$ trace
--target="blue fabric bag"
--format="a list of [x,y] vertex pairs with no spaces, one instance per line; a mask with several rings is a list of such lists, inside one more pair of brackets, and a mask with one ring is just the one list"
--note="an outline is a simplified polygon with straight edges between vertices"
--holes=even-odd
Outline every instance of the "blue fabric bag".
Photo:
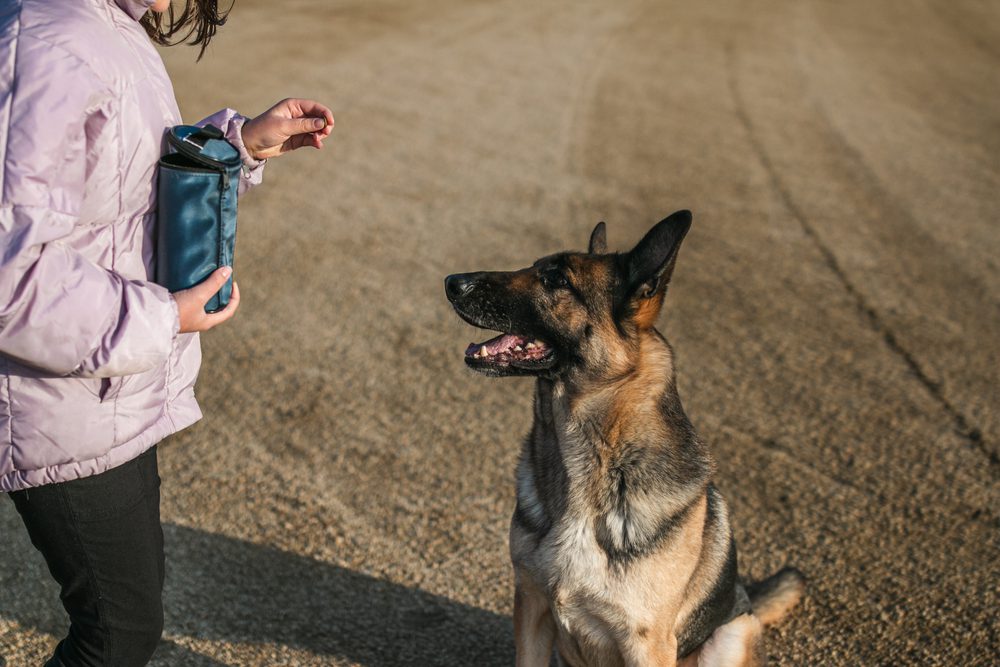
[[[161,158],[158,165],[157,248],[156,281],[172,292],[189,288],[201,282],[220,266],[233,266],[237,217],[237,194],[242,163],[238,150],[227,141],[219,128],[210,125],[203,127],[180,125],[173,127],[167,132],[166,139],[171,152]],[[232,275],[221,290],[209,300],[205,307],[207,313],[223,309],[230,301],[233,279]]]

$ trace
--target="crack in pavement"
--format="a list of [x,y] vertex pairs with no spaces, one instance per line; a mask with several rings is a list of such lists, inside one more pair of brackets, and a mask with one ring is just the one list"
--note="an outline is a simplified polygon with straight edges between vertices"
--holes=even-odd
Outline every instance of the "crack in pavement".
[[804,459],[793,450],[774,437],[765,437],[746,427],[740,427],[721,424],[717,432],[731,436],[741,436],[762,449],[772,454],[779,455],[790,464],[806,471],[846,491],[860,496],[869,501],[877,500],[881,504],[886,500],[884,495],[862,487],[849,480],[831,473]]
[[[839,488],[846,493],[858,496],[869,502],[876,502],[879,507],[892,505],[892,497],[880,490],[871,489],[839,475],[833,474],[802,458],[800,454],[776,437],[763,435],[748,427],[722,424],[718,428],[718,432],[732,437],[743,438],[771,455],[780,457],[786,464],[826,481]],[[974,523],[1000,530],[1000,515],[989,506],[983,507],[965,504],[958,506],[970,511],[962,515],[965,523]]]
[[854,302],[869,325],[881,338],[890,351],[902,360],[917,380],[950,418],[959,434],[986,457],[992,477],[1000,477],[1000,456],[988,447],[980,429],[972,424],[966,415],[944,395],[940,382],[931,378],[915,355],[902,344],[898,337],[855,285],[841,265],[832,250],[822,239],[780,178],[777,169],[756,132],[737,82],[734,46],[730,43],[725,46],[728,82],[736,113],[747,134],[748,140],[776,192],[785,206],[799,224],[804,233],[818,249],[825,263]]

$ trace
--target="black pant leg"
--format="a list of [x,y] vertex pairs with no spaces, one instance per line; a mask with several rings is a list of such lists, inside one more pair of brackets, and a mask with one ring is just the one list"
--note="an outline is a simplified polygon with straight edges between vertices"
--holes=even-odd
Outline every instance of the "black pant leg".
[[164,536],[160,516],[160,488],[161,480],[158,473],[158,463],[156,451],[156,447],[153,447],[150,458],[140,464],[140,472],[143,476],[143,485],[146,490],[147,524],[150,528],[150,536],[152,540],[152,551],[156,556],[156,563],[158,575],[158,590],[162,592],[165,574]]
[[148,663],[162,632],[163,535],[159,519],[159,483],[155,447],[138,458],[99,475],[63,483],[49,485],[10,494],[26,526],[33,545],[42,553],[54,579],[60,584],[62,602],[71,620],[69,633],[57,647],[52,663],[69,667],[140,667]]

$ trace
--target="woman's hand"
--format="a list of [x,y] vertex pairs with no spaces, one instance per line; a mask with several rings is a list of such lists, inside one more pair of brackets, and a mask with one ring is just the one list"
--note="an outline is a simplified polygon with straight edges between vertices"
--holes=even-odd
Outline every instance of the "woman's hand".
[[255,118],[246,122],[242,129],[242,138],[247,150],[254,159],[263,160],[306,146],[322,148],[323,140],[328,137],[334,126],[334,119],[331,111],[323,105],[311,100],[293,99],[285,99]]
[[185,333],[206,331],[229,319],[235,314],[240,302],[240,296],[238,284],[234,282],[231,296],[228,304],[223,310],[213,313],[206,313],[204,309],[206,303],[221,289],[232,273],[231,267],[220,267],[201,283],[191,288],[172,293],[178,309],[180,324],[179,333]]

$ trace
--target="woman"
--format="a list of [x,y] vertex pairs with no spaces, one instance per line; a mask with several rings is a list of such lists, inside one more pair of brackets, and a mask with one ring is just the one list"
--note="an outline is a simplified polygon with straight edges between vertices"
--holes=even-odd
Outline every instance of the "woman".
[[[61,598],[71,620],[68,636],[59,643],[48,665],[146,665],[162,631],[163,536],[160,525],[156,443],[201,418],[193,390],[200,362],[199,334],[231,318],[239,304],[238,287],[224,311],[207,315],[202,307],[227,279],[230,269],[223,266],[198,287],[172,294],[152,282],[155,232],[155,171],[165,129],[181,122],[169,80],[149,36],[163,44],[179,33],[203,49],[224,19],[213,0],[188,0],[184,10],[175,16],[168,0],[0,0],[0,324],[0,490],[10,493],[32,539],[61,588]],[[328,108],[307,100],[285,100],[252,121],[226,109],[203,121],[220,127],[244,158],[241,192],[260,181],[264,160],[303,146],[321,147],[334,122]]]

